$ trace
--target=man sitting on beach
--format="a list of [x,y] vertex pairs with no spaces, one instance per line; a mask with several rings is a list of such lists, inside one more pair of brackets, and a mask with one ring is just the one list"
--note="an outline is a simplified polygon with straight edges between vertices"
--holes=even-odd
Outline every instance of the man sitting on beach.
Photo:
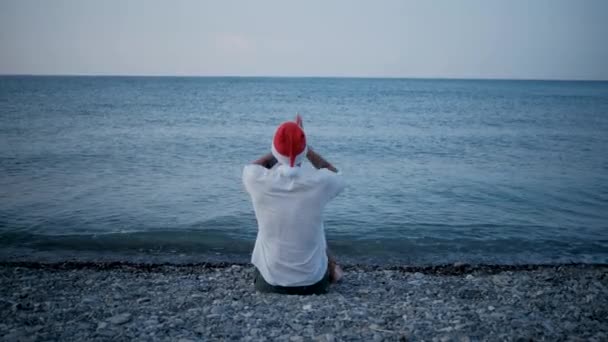
[[[246,166],[243,171],[243,182],[247,191],[251,197],[258,224],[258,232],[252,256],[252,262],[255,267],[255,287],[257,291],[289,294],[320,294],[327,293],[330,282],[337,282],[342,276],[342,271],[329,254],[327,247],[322,216],[323,210],[327,203],[340,193],[344,187],[343,180],[335,168],[307,145],[299,114],[295,122],[285,122],[278,127],[274,136],[271,153]],[[316,169],[300,167],[306,157]]]

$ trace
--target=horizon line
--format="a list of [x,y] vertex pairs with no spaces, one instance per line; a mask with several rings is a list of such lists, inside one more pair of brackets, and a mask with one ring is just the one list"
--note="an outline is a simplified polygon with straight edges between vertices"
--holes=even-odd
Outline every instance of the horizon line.
[[313,75],[309,76],[295,75],[210,75],[195,74],[191,75],[167,74],[103,74],[75,73],[71,74],[49,73],[32,74],[24,73],[0,73],[0,77],[97,77],[117,77],[166,78],[291,78],[310,79],[314,78],[323,79],[383,79],[406,80],[445,80],[498,81],[537,81],[560,82],[608,82],[608,79],[560,78],[523,78],[489,77],[457,77],[421,76],[327,76]]

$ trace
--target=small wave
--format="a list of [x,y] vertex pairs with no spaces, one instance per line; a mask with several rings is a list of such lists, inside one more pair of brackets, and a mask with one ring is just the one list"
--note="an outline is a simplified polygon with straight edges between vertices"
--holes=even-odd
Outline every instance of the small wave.
[[[418,264],[425,263],[465,262],[474,263],[492,262],[497,263],[532,263],[561,262],[608,263],[608,241],[600,240],[593,242],[586,240],[572,240],[567,243],[556,239],[528,240],[509,238],[496,238],[483,240],[467,238],[440,238],[427,236],[415,238],[382,238],[381,235],[375,236],[352,238],[335,234],[327,238],[330,249],[336,254],[353,260],[374,259]],[[98,234],[54,235],[41,235],[22,232],[0,234],[0,247],[25,248],[41,251],[68,251],[98,253],[128,253],[141,255],[174,254],[201,255],[213,253],[219,254],[249,256],[252,251],[255,237],[245,237],[218,229],[168,230]]]

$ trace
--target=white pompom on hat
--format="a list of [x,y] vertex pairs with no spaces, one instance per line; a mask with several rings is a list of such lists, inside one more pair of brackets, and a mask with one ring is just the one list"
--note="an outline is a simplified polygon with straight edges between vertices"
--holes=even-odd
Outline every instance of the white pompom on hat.
[[302,128],[295,122],[288,121],[281,124],[277,129],[274,136],[271,150],[273,155],[281,165],[279,166],[279,170],[283,175],[293,177],[298,173],[299,165],[304,159],[306,156],[307,150],[306,137]]

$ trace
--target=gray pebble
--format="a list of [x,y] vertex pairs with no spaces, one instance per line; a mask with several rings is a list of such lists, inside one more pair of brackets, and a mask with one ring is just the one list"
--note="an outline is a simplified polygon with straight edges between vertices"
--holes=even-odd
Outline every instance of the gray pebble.
[[130,321],[132,316],[130,313],[123,313],[110,317],[108,320],[110,323],[119,325],[122,324],[126,323]]
[[135,301],[139,304],[151,301],[151,299],[147,297],[142,297],[140,298],[139,298]]
[[225,311],[224,308],[223,308],[219,306],[215,306],[211,308],[211,314],[221,315]]
[[92,304],[97,302],[99,300],[95,297],[91,296],[87,296],[83,298],[81,302],[84,304]]
[[335,341],[335,337],[333,334],[329,333],[327,333],[320,335],[316,336],[314,340],[320,342],[333,342]]

